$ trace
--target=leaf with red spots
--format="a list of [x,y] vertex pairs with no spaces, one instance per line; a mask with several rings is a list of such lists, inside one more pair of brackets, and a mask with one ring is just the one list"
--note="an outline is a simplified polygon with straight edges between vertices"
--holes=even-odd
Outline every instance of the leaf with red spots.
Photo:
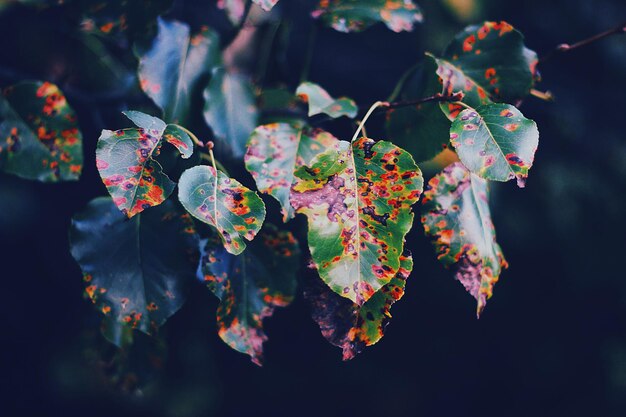
[[200,277],[221,301],[217,309],[218,332],[223,341],[235,350],[249,355],[255,364],[261,365],[263,357],[263,343],[268,339],[263,329],[263,319],[272,316],[276,307],[285,307],[291,303],[295,296],[300,256],[298,243],[290,232],[281,231],[271,225],[267,224],[245,252],[238,256],[228,253],[217,239],[208,239],[201,261]]
[[300,168],[296,174],[298,178],[292,188],[290,199],[295,211],[306,215],[309,223],[308,242],[312,258],[324,282],[334,291],[362,306],[379,289],[390,282],[400,269],[400,257],[403,252],[404,238],[412,226],[413,216],[411,206],[416,203],[422,191],[423,179],[420,171],[409,153],[389,142],[361,138],[351,145],[344,142],[346,146],[339,151],[330,149],[316,157],[308,166]]
[[[387,114],[386,129],[388,138],[394,143],[409,151],[416,161],[426,161],[436,156],[445,148],[449,140],[450,121],[442,111],[438,102],[426,102],[413,106],[406,106],[388,110]],[[423,63],[411,73],[401,86],[400,101],[407,101],[416,100],[429,97],[441,92],[441,82],[436,73],[438,67],[436,61],[430,56],[426,55]]]
[[161,166],[153,157],[159,154],[163,139],[175,146],[181,153],[184,158],[189,158],[193,152],[193,143],[185,130],[176,125],[167,125],[159,119],[134,110],[123,113],[139,127],[114,131],[103,130],[99,139],[96,152],[96,164],[103,182],[120,210],[131,217],[149,207],[159,205],[171,194],[175,185],[162,170]]
[[[484,22],[483,24],[470,26],[460,32],[448,46],[441,58],[437,60],[439,67],[437,73],[442,79],[444,92],[450,94],[460,90],[465,93],[464,102],[472,107],[487,104],[492,100],[511,102],[526,96],[533,86],[537,59],[536,53],[525,47],[522,34],[506,22]],[[441,103],[443,110],[451,113],[452,120],[462,108],[451,103]]]
[[464,165],[472,172],[486,179],[500,181],[507,181],[516,177],[518,186],[523,187],[534,159],[534,155],[538,145],[539,134],[535,122],[525,118],[520,111],[513,106],[501,103],[495,103],[473,109],[466,109],[459,114],[452,124],[450,131],[450,141]]
[[246,247],[245,240],[252,241],[260,229],[265,218],[265,205],[257,193],[247,188],[234,179],[230,178],[224,173],[209,166],[201,165],[186,170],[181,176],[179,182],[179,200],[188,212],[200,220],[216,228],[227,251],[236,255],[244,251]]
[[72,255],[82,269],[87,294],[97,309],[104,314],[105,336],[114,343],[121,346],[126,327],[152,334],[184,304],[194,277],[198,259],[197,240],[191,218],[170,201],[149,210],[129,220],[119,212],[109,197],[101,197],[92,200],[84,210],[74,216],[70,230],[70,243]]
[[5,89],[3,96],[0,96],[0,170],[23,178],[48,182],[69,181],[79,179],[83,166],[82,139],[74,111],[67,102],[65,97],[56,85],[46,82],[37,81],[20,83]]
[[254,129],[257,125],[258,117],[253,86],[250,80],[240,74],[232,74],[221,68],[216,68],[210,81],[204,92],[205,103],[204,108],[204,118],[217,138],[230,148],[234,157],[239,158],[243,157],[247,140]]
[[477,316],[481,313],[492,294],[493,288],[502,270],[508,267],[500,247],[496,242],[495,230],[491,218],[487,197],[488,185],[486,181],[471,173],[461,164],[457,162],[447,167],[440,173],[431,179],[423,196],[422,221],[426,235],[432,237],[439,261],[454,271],[455,277],[477,301]]
[[189,25],[176,21],[168,21],[158,18],[158,33],[149,46],[138,52],[139,63],[138,70],[139,81],[142,89],[163,111],[163,117],[166,121],[174,123],[188,123],[194,97],[198,89],[202,87],[199,83],[210,74],[211,68],[219,64],[220,58],[219,40],[217,33],[206,27],[196,34],[191,34]]
[[317,280],[306,289],[304,295],[311,305],[313,318],[317,322],[324,337],[332,344],[343,349],[343,360],[351,360],[366,347],[377,343],[384,335],[385,329],[391,317],[390,310],[392,305],[404,295],[404,286],[413,266],[412,256],[408,254],[400,256],[400,268],[394,277],[361,306],[334,293],[323,283]]
[[352,118],[356,117],[358,110],[356,103],[351,99],[346,97],[342,97],[335,99],[325,90],[321,87],[311,82],[305,82],[300,84],[296,91],[296,95],[304,101],[308,103],[309,107],[308,116],[310,117],[315,115],[324,113],[333,118],[337,118],[342,116],[346,116]]
[[386,23],[387,27],[395,32],[412,31],[415,24],[422,22],[423,16],[418,6],[411,0],[320,0],[317,9],[312,13],[313,17],[319,17],[328,25],[340,32],[359,32],[378,22]]
[[295,180],[294,172],[301,167],[309,163],[316,156],[327,149],[332,148],[338,149],[339,140],[329,133],[319,129],[303,128],[292,124],[282,123],[275,123],[257,127],[250,137],[245,158],[246,168],[255,180],[259,191],[271,195],[280,202],[284,222],[294,217],[294,211],[290,203],[290,189]]

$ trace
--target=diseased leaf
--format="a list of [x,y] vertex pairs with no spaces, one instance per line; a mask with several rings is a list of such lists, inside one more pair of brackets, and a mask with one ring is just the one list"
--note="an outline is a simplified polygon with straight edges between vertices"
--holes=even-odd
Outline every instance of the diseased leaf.
[[278,0],[253,0],[253,2],[259,5],[263,10],[268,11],[272,9],[278,2]]
[[255,102],[255,96],[252,84],[248,79],[239,74],[231,74],[222,68],[216,68],[210,81],[204,92],[205,103],[204,108],[204,118],[213,131],[215,135],[231,148],[234,157],[239,158],[243,157],[247,140],[257,124],[258,118],[258,113]]
[[194,276],[198,259],[197,240],[190,217],[182,212],[170,201],[129,220],[123,216],[109,198],[100,197],[91,201],[83,211],[74,216],[70,230],[70,243],[72,255],[83,271],[87,294],[97,309],[104,314],[106,335],[114,344],[121,345],[125,327],[135,329],[151,335],[183,305]]
[[311,305],[313,319],[317,322],[324,337],[332,344],[343,349],[343,360],[351,360],[366,347],[377,343],[384,335],[384,331],[391,317],[390,311],[391,305],[403,297],[406,281],[413,267],[412,256],[408,253],[400,257],[400,268],[394,277],[361,306],[334,293],[322,282],[318,280],[305,290],[304,295]]
[[205,26],[198,34],[192,35],[188,25],[177,21],[168,21],[158,18],[158,32],[151,45],[143,51],[138,52],[139,63],[138,72],[141,88],[163,111],[163,116],[166,121],[174,123],[186,123],[189,119],[195,92],[201,87],[199,83],[202,79],[208,77],[212,68],[220,62],[220,54],[218,34]]
[[235,255],[240,254],[246,247],[245,239],[252,241],[261,227],[265,218],[265,206],[260,197],[253,191],[247,188],[234,179],[230,178],[221,171],[216,172],[213,167],[201,165],[186,170],[181,176],[179,182],[179,199],[182,204],[193,216],[217,229],[227,251]]
[[201,277],[211,290],[221,301],[217,310],[218,333],[222,340],[235,350],[249,355],[255,364],[261,365],[263,358],[263,343],[268,339],[263,329],[263,320],[267,317],[271,317],[276,307],[285,307],[290,304],[295,295],[300,254],[298,243],[290,232],[280,231],[268,223],[245,252],[237,257],[228,253],[220,243],[214,239],[209,239],[204,250],[200,271]]
[[82,139],[74,111],[67,102],[65,97],[56,85],[46,82],[37,81],[19,83],[4,90],[4,97],[0,96],[0,170],[23,178],[48,182],[77,180],[80,176],[83,162]]
[[388,28],[396,32],[407,31],[412,31],[415,23],[422,22],[423,16],[418,6],[411,0],[320,0],[318,7],[313,13],[313,17],[319,17],[328,25],[341,32],[356,32],[361,31],[378,22],[384,22]]
[[[446,49],[442,57],[437,60],[439,67],[437,72],[443,81],[443,92],[450,94],[460,90],[465,93],[464,102],[472,107],[487,104],[492,100],[511,102],[526,96],[532,87],[537,61],[536,53],[525,47],[522,34],[505,21],[500,22],[485,22],[481,25],[470,26],[458,34]],[[441,103],[442,109],[449,113],[452,121],[462,108],[452,103]]]
[[189,158],[193,152],[193,144],[188,134],[180,127],[176,125],[167,125],[159,119],[134,110],[123,113],[139,127],[114,131],[103,130],[99,139],[96,152],[96,164],[103,182],[113,198],[114,202],[125,215],[131,217],[147,208],[161,204],[171,194],[175,185],[162,170],[161,166],[153,157],[159,154],[163,138],[177,148],[184,158]]
[[411,227],[413,218],[411,207],[419,198],[423,184],[421,173],[409,153],[388,142],[376,142],[367,138],[361,138],[339,152],[331,149],[317,156],[308,167],[303,167],[295,174],[307,178],[298,178],[292,188],[291,203],[297,213],[306,214],[309,223],[308,242],[312,258],[323,280],[334,291],[361,306],[379,289],[390,282],[400,267],[400,256],[403,251],[404,237]]
[[358,110],[356,103],[352,99],[345,97],[341,97],[337,99],[332,98],[328,92],[321,87],[311,82],[304,82],[297,88],[296,93],[302,100],[308,103],[309,106],[308,117],[323,113],[333,118],[337,118],[342,116],[346,116],[352,118],[356,117]]
[[450,134],[450,140],[460,159],[467,168],[474,173],[486,179],[500,181],[507,181],[516,177],[518,187],[523,187],[534,159],[534,155],[538,145],[539,134],[535,122],[525,118],[520,111],[513,106],[501,103],[496,103],[474,109],[466,109],[462,111],[451,125]]
[[250,137],[245,158],[246,168],[254,178],[259,191],[273,196],[280,203],[284,222],[294,217],[294,211],[290,203],[290,189],[295,180],[294,174],[296,170],[312,161],[314,157],[327,149],[338,149],[339,141],[331,134],[322,130],[296,126],[291,124],[283,123],[275,123],[257,127]]
[[[434,157],[444,149],[449,140],[450,121],[442,111],[438,102],[425,102],[417,105],[401,107],[395,109],[391,109],[387,112],[386,131],[389,139],[394,143],[410,152],[416,161],[425,161]],[[432,57],[427,55],[422,64],[404,84],[400,97],[402,101],[416,100],[432,96],[441,92],[441,80],[436,74],[437,66],[436,62]]]
[[440,173],[432,178],[429,182],[423,198],[422,221],[426,235],[432,238],[440,262],[454,271],[455,277],[477,301],[477,315],[480,315],[490,297],[502,270],[508,267],[500,247],[496,242],[495,230],[491,219],[487,194],[487,182],[468,171],[462,164],[457,162],[447,167]]

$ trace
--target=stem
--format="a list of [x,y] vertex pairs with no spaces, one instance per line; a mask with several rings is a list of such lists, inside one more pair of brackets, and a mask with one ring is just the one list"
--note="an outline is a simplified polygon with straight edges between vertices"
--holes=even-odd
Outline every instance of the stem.
[[205,144],[198,139],[191,131],[184,127],[180,125],[176,125],[182,130],[186,133],[188,134],[188,135],[194,143],[197,146],[201,148],[205,148]]
[[450,95],[444,95],[440,93],[427,97],[414,100],[403,101],[393,102],[387,102],[384,108],[390,109],[416,105],[428,102],[459,102],[463,99],[464,95],[460,90]]
[[407,70],[401,77],[390,96],[388,97],[387,101],[392,102],[399,96],[404,85],[408,79],[416,70],[422,63],[417,63]]
[[215,166],[221,171],[227,175],[230,175],[224,166],[217,159],[213,158],[212,159],[209,153],[208,156],[205,152],[200,154],[200,159],[203,160],[210,161],[213,166],[213,162],[215,162]]
[[383,106],[387,106],[391,103],[386,102],[378,101],[371,106],[360,123],[352,138],[351,142],[353,142],[357,139],[359,134],[363,128],[366,122],[373,112],[379,107]]
[[539,62],[542,63],[546,62],[559,53],[570,51],[593,43],[604,38],[611,36],[615,34],[622,34],[626,33],[626,22],[622,22],[621,24],[613,28],[590,37],[570,45],[571,44],[564,43],[559,45],[553,50],[544,56],[539,59]]
[[535,89],[531,89],[530,91],[530,95],[531,95],[542,100],[551,102],[555,100],[554,95],[549,91],[547,91],[543,92]]

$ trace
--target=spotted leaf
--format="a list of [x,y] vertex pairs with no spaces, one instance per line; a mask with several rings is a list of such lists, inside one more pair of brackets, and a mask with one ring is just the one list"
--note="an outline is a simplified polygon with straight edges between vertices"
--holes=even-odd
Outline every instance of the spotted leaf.
[[342,116],[346,116],[352,118],[356,117],[358,110],[356,103],[351,99],[346,97],[342,97],[335,99],[325,90],[321,87],[311,82],[304,82],[296,89],[296,95],[309,104],[308,117],[323,113],[333,118],[337,118]]
[[189,25],[176,21],[168,21],[158,18],[158,33],[150,45],[145,48],[138,48],[138,55],[139,61],[138,72],[141,88],[163,111],[163,116],[166,121],[174,123],[184,123],[188,122],[194,98],[200,98],[194,96],[200,86],[199,82],[210,74],[211,68],[220,62],[219,40],[217,33],[206,27],[196,34],[191,34]]
[[208,240],[201,261],[200,275],[209,288],[221,301],[217,310],[218,333],[224,342],[237,351],[248,354],[254,363],[261,365],[263,357],[263,343],[268,339],[263,329],[263,319],[272,316],[276,307],[285,307],[290,304],[295,295],[300,254],[298,243],[290,232],[280,231],[268,223],[242,255],[235,256],[226,251],[217,238]]
[[245,160],[246,167],[255,180],[259,191],[271,195],[279,201],[285,222],[294,217],[294,211],[290,203],[290,189],[295,180],[294,172],[301,167],[308,163],[316,156],[327,149],[338,149],[339,140],[329,133],[319,129],[303,128],[292,124],[282,123],[275,123],[256,127],[249,140]]
[[153,157],[159,154],[163,138],[174,146],[180,151],[184,158],[188,158],[193,152],[193,144],[186,131],[176,125],[167,125],[160,119],[135,111],[129,111],[124,113],[138,127],[114,131],[103,130],[99,139],[96,152],[96,162],[101,178],[119,209],[129,217],[131,217],[149,207],[159,205],[171,194],[175,185],[162,170],[161,166]]
[[406,281],[413,267],[412,257],[408,254],[400,256],[400,268],[394,277],[361,306],[332,292],[323,282],[317,280],[305,290],[304,295],[311,305],[313,319],[317,322],[324,337],[332,344],[343,349],[343,360],[349,360],[353,358],[365,348],[378,342],[384,335],[384,331],[391,317],[390,310],[393,303],[403,297]]
[[[526,96],[533,85],[537,58],[536,53],[524,46],[523,35],[506,22],[484,22],[483,24],[470,26],[458,34],[446,49],[442,57],[437,60],[439,67],[437,72],[443,82],[444,92],[450,94],[461,89],[465,94],[464,102],[472,107],[487,104],[492,100],[511,102]],[[442,108],[450,113],[451,121],[462,108],[451,103],[441,103]]]
[[246,142],[257,124],[258,118],[258,111],[256,107],[253,86],[250,80],[239,74],[231,74],[222,68],[216,68],[210,81],[204,92],[205,103],[204,108],[204,118],[217,137],[230,147],[234,157],[241,158],[245,153]]
[[466,109],[460,113],[452,124],[450,131],[450,141],[464,165],[472,172],[486,179],[500,181],[507,181],[516,177],[518,186],[523,187],[534,159],[534,155],[538,145],[539,134],[535,122],[525,118],[520,111],[511,105],[500,103],[495,103],[475,109]]
[[[442,111],[438,102],[427,102],[412,106],[408,106],[391,109],[387,112],[386,131],[389,139],[394,143],[409,151],[416,161],[425,161],[434,157],[445,148],[449,140],[450,121]],[[441,80],[435,73],[438,67],[435,60],[430,56],[425,56],[424,62],[410,75],[403,84],[399,100],[406,101],[417,100],[425,97],[429,97],[441,92]]]
[[376,142],[367,138],[362,138],[340,151],[329,150],[315,158],[309,166],[301,168],[301,176],[292,187],[291,203],[297,213],[306,214],[309,223],[308,240],[311,255],[323,281],[335,292],[362,306],[379,289],[390,282],[400,269],[400,257],[403,251],[404,237],[411,227],[413,218],[411,207],[418,199],[422,190],[423,180],[421,173],[410,154],[389,142]]
[[65,97],[55,84],[37,81],[19,83],[4,90],[4,94],[0,98],[0,170],[28,179],[50,182],[76,180],[80,177],[83,162],[82,145],[82,136],[73,110],[68,104]]
[[216,228],[227,251],[236,255],[244,251],[246,244],[244,239],[251,241],[259,231],[265,218],[265,206],[260,197],[253,191],[245,187],[234,179],[230,178],[221,171],[216,171],[213,167],[201,165],[191,168],[185,171],[179,179],[179,199],[187,211],[200,220]]
[[166,12],[172,6],[172,0],[120,0],[114,1],[92,0],[82,0],[78,3],[82,13],[82,31],[106,37],[114,37],[123,34],[128,34],[132,37],[144,35],[148,31],[154,27],[157,16]]
[[82,269],[87,295],[105,318],[105,335],[114,343],[121,345],[125,327],[135,329],[151,335],[183,305],[194,277],[198,258],[197,241],[190,216],[170,202],[151,209],[129,220],[124,217],[109,198],[100,197],[92,200],[84,210],[74,216],[70,230],[70,243],[72,255]]
[[439,261],[454,271],[455,277],[477,301],[477,316],[484,310],[487,299],[491,297],[494,286],[502,270],[508,267],[500,247],[496,242],[496,236],[490,213],[487,194],[488,189],[486,181],[471,173],[461,164],[457,162],[447,167],[440,173],[432,178],[429,182],[423,198],[422,221],[426,235],[432,237]]
[[356,32],[361,31],[378,22],[384,22],[388,28],[396,32],[412,31],[415,23],[422,22],[423,16],[418,6],[411,0],[320,0],[317,9],[312,13],[314,17],[319,17],[328,25],[340,32]]

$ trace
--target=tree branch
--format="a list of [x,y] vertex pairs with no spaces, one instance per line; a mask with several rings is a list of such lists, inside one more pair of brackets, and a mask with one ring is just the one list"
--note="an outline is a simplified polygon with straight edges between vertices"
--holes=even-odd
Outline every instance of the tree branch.
[[539,59],[539,63],[543,63],[549,60],[559,53],[567,52],[593,43],[607,37],[617,34],[622,34],[626,33],[626,22],[622,22],[621,24],[611,29],[595,35],[570,45],[571,44],[564,43],[557,46],[556,48]]
[[445,95],[440,93],[427,97],[414,100],[401,101],[393,102],[383,102],[379,107],[383,109],[391,109],[417,105],[422,104],[428,102],[454,102],[461,101],[464,96],[463,92],[459,91],[449,95]]

